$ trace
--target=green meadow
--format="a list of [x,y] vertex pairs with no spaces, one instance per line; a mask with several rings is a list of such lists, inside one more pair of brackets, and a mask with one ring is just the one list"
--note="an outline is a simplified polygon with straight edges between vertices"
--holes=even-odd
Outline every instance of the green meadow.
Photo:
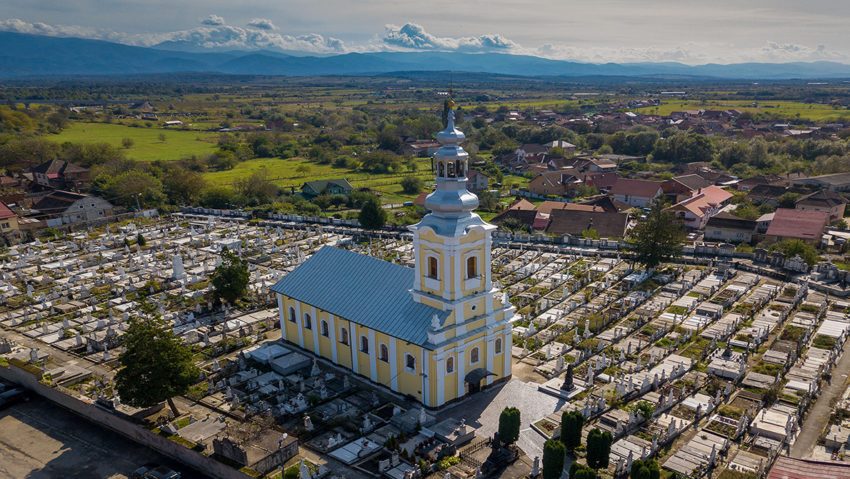
[[[46,136],[47,139],[60,143],[66,142],[81,143],[105,142],[122,149],[128,158],[146,162],[158,160],[171,161],[196,155],[208,155],[216,152],[217,134],[212,132],[205,132],[174,130],[161,128],[132,127],[118,124],[73,122],[60,133]],[[133,145],[129,148],[123,148],[122,141],[126,138],[133,139]],[[165,134],[165,142],[160,139],[160,134]]]

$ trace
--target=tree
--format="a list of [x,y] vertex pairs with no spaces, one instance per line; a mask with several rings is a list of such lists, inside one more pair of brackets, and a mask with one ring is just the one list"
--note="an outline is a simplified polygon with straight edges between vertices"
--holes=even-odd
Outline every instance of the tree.
[[165,143],[167,139],[166,134],[161,132],[160,134],[159,132],[158,138],[160,142]]
[[402,188],[402,191],[407,194],[419,194],[423,187],[423,182],[420,178],[413,176],[407,176],[402,179],[400,183]]
[[770,249],[780,251],[789,259],[799,255],[807,265],[812,266],[819,261],[817,250],[812,246],[798,239],[790,239],[771,245]]
[[364,203],[361,209],[358,219],[362,227],[368,229],[379,229],[383,227],[387,220],[387,212],[382,208],[378,199],[373,197]]
[[595,470],[591,468],[577,462],[573,462],[569,469],[569,475],[570,479],[596,479],[597,475]]
[[134,139],[130,138],[123,138],[121,142],[124,149],[128,149],[132,147],[134,144]]
[[543,454],[543,469],[542,473],[543,479],[557,479],[562,475],[564,467],[566,450],[564,445],[560,441],[549,439],[544,443]]
[[609,431],[602,431],[598,428],[594,428],[587,436],[587,454],[586,458],[589,467],[597,470],[601,468],[606,468],[609,463],[609,458],[613,437]]
[[595,239],[599,239],[599,234],[594,228],[590,227],[581,232],[582,237],[586,238]]
[[169,168],[161,177],[164,191],[172,203],[185,205],[194,203],[199,199],[202,193],[206,188],[207,182],[201,173],[181,167]]
[[512,444],[518,440],[521,423],[520,411],[514,407],[507,407],[500,414],[498,427],[499,437],[501,441],[507,444]]
[[141,246],[145,246],[146,244],[146,240],[144,236],[140,233],[138,233],[137,236],[137,245]]
[[654,408],[650,402],[646,401],[639,401],[635,406],[635,411],[641,414],[646,420],[650,419],[654,412]]
[[644,460],[633,460],[629,475],[629,479],[660,479],[660,469],[656,461],[651,459]]
[[585,419],[581,412],[576,410],[576,411],[563,412],[561,420],[561,431],[560,440],[565,446],[567,450],[573,450],[580,445],[581,439],[581,434]]
[[156,313],[154,307],[149,303],[143,301],[140,307],[145,317],[132,317],[129,322],[129,326],[123,337],[125,349],[118,357],[121,367],[115,376],[116,390],[124,403],[140,408],[152,407],[164,401],[168,402],[175,416],[179,414],[172,400],[174,396],[185,394],[201,373],[194,363],[192,352],[165,321]]
[[146,171],[135,169],[120,174],[107,180],[106,185],[106,192],[111,201],[117,202],[127,207],[136,207],[137,203],[143,208],[161,206],[166,200],[161,181],[150,173]]
[[301,176],[306,176],[310,173],[311,169],[308,165],[300,164],[295,169],[296,173],[297,173]]
[[222,264],[217,267],[212,274],[210,280],[213,287],[213,295],[217,303],[223,299],[230,303],[234,303],[238,299],[246,294],[250,276],[247,262],[225,248],[222,253]]
[[631,232],[627,240],[627,249],[633,253],[633,259],[648,269],[654,268],[665,261],[669,261],[681,255],[685,234],[680,222],[676,221],[674,215],[670,212],[665,210],[664,200],[658,197],[651,204],[650,212],[642,219],[638,223]]

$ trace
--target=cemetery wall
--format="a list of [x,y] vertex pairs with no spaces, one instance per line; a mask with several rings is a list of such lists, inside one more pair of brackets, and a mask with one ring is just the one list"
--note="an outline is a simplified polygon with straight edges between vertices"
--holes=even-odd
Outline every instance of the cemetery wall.
[[60,389],[47,386],[39,382],[37,377],[28,372],[13,365],[7,367],[0,367],[0,377],[19,384],[60,406],[97,424],[120,434],[137,443],[150,448],[162,454],[196,469],[216,479],[247,479],[251,477],[212,458],[186,448],[167,438],[154,433],[145,428],[98,407],[79,400],[65,393]]

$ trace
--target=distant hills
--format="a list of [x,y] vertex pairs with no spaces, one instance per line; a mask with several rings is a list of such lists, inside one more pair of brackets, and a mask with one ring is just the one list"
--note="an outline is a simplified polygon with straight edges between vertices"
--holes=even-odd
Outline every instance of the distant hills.
[[710,64],[693,66],[676,63],[612,63],[598,64],[553,60],[530,56],[495,53],[397,52],[353,53],[328,56],[293,55],[275,52],[217,52],[179,51],[179,45],[169,45],[165,49],[138,47],[91,39],[50,37],[6,32],[0,32],[0,78],[18,78],[50,76],[95,75],[124,75],[193,72],[258,75],[313,76],[336,75],[364,75],[414,71],[445,71],[486,73],[517,76],[586,77],[637,77],[668,76],[701,78],[763,80],[798,79],[850,79],[850,65],[828,62]]

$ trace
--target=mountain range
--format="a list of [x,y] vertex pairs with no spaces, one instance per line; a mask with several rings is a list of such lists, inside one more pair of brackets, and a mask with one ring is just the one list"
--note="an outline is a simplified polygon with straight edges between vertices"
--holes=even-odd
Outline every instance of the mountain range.
[[310,76],[339,75],[370,75],[414,71],[447,71],[485,73],[518,76],[580,77],[601,76],[635,77],[666,76],[725,79],[768,80],[791,79],[850,79],[850,65],[833,62],[753,63],[689,65],[678,63],[583,63],[501,53],[399,52],[351,53],[327,56],[296,55],[266,51],[201,52],[179,50],[177,45],[160,48],[140,47],[89,39],[41,36],[0,31],[0,78],[91,75],[127,75],[189,72],[258,75]]

